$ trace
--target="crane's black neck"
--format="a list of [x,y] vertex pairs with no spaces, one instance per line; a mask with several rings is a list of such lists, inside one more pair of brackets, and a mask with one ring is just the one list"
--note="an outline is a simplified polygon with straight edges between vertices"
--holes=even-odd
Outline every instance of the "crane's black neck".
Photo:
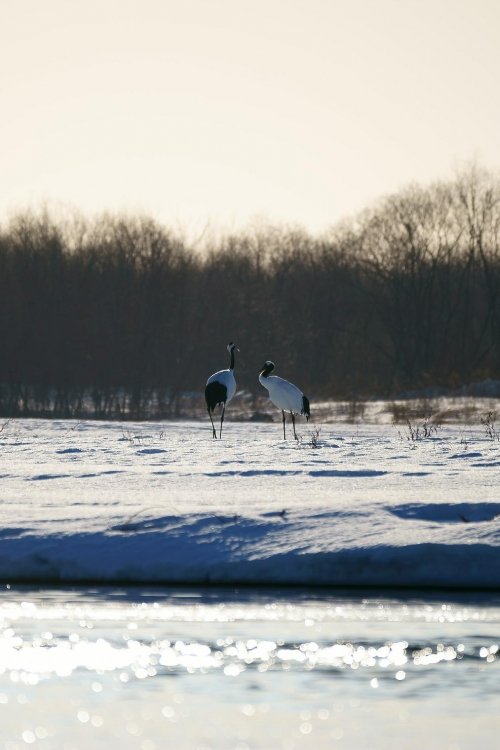
[[234,346],[230,351],[230,370],[234,370],[235,363]]

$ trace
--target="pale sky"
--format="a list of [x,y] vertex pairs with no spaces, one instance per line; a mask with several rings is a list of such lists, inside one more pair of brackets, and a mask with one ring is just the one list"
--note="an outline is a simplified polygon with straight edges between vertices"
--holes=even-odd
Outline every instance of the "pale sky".
[[258,219],[300,225],[316,233],[412,181],[424,182],[452,177],[456,169],[473,160],[496,170],[500,165],[500,0],[0,0],[0,221],[16,210],[42,205],[68,206],[88,214],[104,211],[143,212],[173,227],[196,231],[207,223],[233,229]]

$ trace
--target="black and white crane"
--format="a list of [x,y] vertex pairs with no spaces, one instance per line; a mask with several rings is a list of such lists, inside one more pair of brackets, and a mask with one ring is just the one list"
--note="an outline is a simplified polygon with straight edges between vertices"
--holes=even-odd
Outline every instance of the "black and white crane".
[[219,440],[221,438],[222,430],[222,426],[224,419],[226,405],[231,401],[235,394],[236,390],[236,383],[234,375],[235,358],[234,351],[239,351],[234,343],[230,342],[227,346],[227,349],[230,354],[230,364],[229,369],[219,371],[213,374],[208,378],[205,390],[205,398],[210,419],[212,424],[213,438],[217,440],[216,430],[214,424],[212,414],[216,406],[222,405]]
[[308,422],[310,415],[310,407],[308,398],[295,385],[284,379],[270,374],[275,369],[275,364],[271,361],[266,361],[259,375],[259,381],[268,391],[271,402],[278,408],[282,410],[284,439],[286,439],[285,426],[285,412],[288,411],[291,413],[294,435],[294,439],[298,440],[295,429],[295,414],[303,414]]

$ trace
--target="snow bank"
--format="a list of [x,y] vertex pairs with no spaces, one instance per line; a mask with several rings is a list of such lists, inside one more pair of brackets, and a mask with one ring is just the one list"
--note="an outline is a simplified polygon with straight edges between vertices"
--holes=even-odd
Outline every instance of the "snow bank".
[[131,424],[51,421],[12,421],[0,436],[0,579],[5,582],[196,583],[473,587],[500,587],[500,442],[488,438],[480,427],[445,427],[426,440],[412,441],[392,425],[324,427],[317,438],[312,427],[302,426],[300,444],[280,439],[281,425],[232,424],[228,418],[225,440],[212,442],[209,425],[197,423],[169,424]]

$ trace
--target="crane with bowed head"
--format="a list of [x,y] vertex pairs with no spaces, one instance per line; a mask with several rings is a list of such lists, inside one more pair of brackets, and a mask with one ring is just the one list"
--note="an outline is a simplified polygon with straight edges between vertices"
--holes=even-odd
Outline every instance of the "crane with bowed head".
[[310,407],[309,400],[298,387],[281,377],[269,374],[274,370],[275,366],[273,362],[268,360],[264,364],[259,376],[259,381],[268,391],[271,402],[282,411],[284,440],[286,439],[285,422],[285,412],[290,412],[292,420],[294,438],[298,440],[295,428],[295,414],[305,415],[307,422],[310,417]]

